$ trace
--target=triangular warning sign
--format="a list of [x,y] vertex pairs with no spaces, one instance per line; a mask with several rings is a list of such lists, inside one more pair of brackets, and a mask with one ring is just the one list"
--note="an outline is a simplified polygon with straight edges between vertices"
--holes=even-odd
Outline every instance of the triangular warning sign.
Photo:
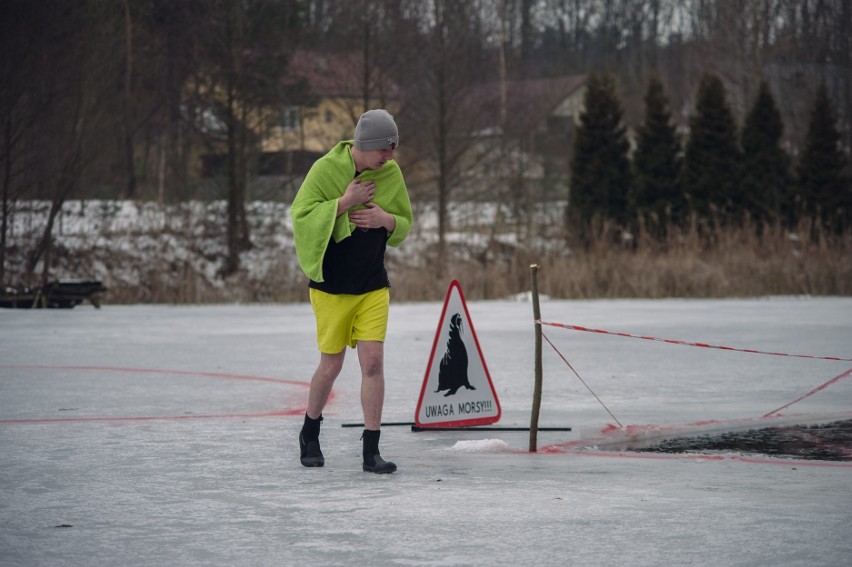
[[454,280],[449,287],[433,345],[415,415],[415,424],[419,427],[450,427],[492,424],[500,419],[501,409],[466,306],[460,284]]

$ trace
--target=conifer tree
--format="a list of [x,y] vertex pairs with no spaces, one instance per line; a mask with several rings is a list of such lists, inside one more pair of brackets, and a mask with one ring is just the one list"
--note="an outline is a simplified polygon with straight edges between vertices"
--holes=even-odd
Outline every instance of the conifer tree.
[[839,232],[852,226],[852,189],[850,179],[844,176],[845,159],[840,147],[840,138],[833,109],[824,84],[818,90],[812,109],[803,152],[797,171],[797,199],[801,213],[820,219],[825,225]]
[[582,234],[593,220],[611,220],[623,226],[627,219],[627,197],[630,191],[632,178],[628,156],[629,146],[626,135],[626,129],[622,121],[623,109],[617,96],[614,79],[610,76],[591,73],[588,78],[587,89],[584,99],[584,110],[581,115],[574,142],[574,151],[571,166],[571,178],[568,220],[575,223]]
[[716,75],[705,74],[702,78],[698,89],[695,114],[690,119],[690,135],[686,145],[682,181],[690,210],[700,217],[709,217],[713,209],[719,210],[723,221],[740,207],[737,171],[740,159],[735,120],[727,102],[724,85]]
[[672,124],[669,103],[661,80],[656,76],[651,76],[645,96],[645,112],[644,121],[637,131],[637,147],[633,158],[635,177],[635,190],[632,201],[638,215],[642,216],[649,228],[659,235],[664,234],[665,228],[670,222],[679,223],[684,219],[686,205],[678,184],[678,174],[680,145],[675,128]]
[[746,210],[759,225],[766,222],[774,222],[782,219],[782,210],[787,208],[786,197],[788,190],[790,158],[780,145],[784,127],[780,113],[767,83],[763,80],[753,106],[746,117],[741,135],[743,158],[741,173],[741,185],[743,204]]

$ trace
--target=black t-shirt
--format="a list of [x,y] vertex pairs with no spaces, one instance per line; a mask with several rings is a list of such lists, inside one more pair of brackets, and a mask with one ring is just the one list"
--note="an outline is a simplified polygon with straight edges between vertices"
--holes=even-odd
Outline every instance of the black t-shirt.
[[331,237],[323,259],[323,283],[310,280],[309,287],[331,294],[349,294],[358,295],[391,286],[384,264],[384,259],[388,234],[385,228],[367,229],[356,228],[349,237],[337,243]]
[[[367,229],[356,228],[349,237],[337,243],[331,237],[323,259],[323,272],[324,282],[320,283],[310,280],[309,287],[331,294],[345,294],[360,295],[390,286],[384,263],[388,234],[385,228]],[[361,172],[355,171],[356,179]]]

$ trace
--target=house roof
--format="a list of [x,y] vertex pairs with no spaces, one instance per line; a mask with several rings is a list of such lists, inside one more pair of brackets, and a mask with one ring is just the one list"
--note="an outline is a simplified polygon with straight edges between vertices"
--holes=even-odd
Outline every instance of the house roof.
[[315,51],[297,51],[290,59],[287,76],[291,80],[305,80],[311,92],[315,95],[323,97],[335,97],[358,98],[363,96],[366,71],[370,95],[374,97],[381,96],[388,99],[399,98],[399,87],[377,66],[372,64],[365,66],[363,54],[357,52],[335,53],[323,53]]
[[[551,78],[507,81],[506,86],[506,98],[507,134],[520,135],[539,129],[561,104],[567,98],[575,94],[585,85],[586,75],[572,75]],[[478,85],[471,88],[464,94],[462,103],[471,119],[471,130],[483,133],[496,133],[500,131],[500,109],[501,94],[500,83],[495,82]]]

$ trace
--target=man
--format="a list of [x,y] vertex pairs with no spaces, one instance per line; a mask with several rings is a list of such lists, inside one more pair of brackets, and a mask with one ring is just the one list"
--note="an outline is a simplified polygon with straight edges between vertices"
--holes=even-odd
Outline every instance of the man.
[[382,108],[365,112],[356,124],[354,141],[342,141],[312,166],[291,207],[297,256],[302,269],[309,279],[309,293],[316,320],[320,362],[312,378],[304,424],[299,436],[301,464],[307,467],[322,467],[325,461],[318,441],[322,412],[343,365],[347,345],[357,350],[362,377],[361,398],[365,428],[362,436],[363,471],[392,474],[398,467],[382,458],[378,449],[384,394],[383,345],[387,326],[390,284],[384,264],[386,245],[399,246],[410,231],[413,215],[402,173],[392,156],[399,142],[397,127],[392,116]]

